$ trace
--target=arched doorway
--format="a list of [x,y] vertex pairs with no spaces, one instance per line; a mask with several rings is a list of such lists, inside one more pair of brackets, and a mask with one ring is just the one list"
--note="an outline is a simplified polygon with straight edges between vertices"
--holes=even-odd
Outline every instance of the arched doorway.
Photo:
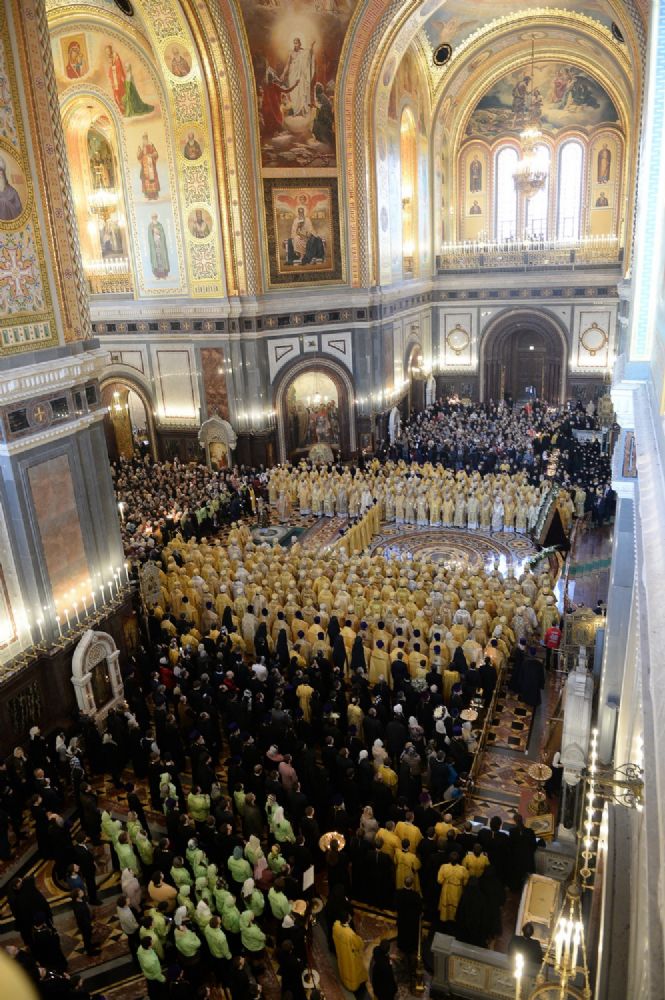
[[279,462],[297,462],[310,456],[311,449],[323,444],[322,454],[329,449],[336,461],[350,458],[356,447],[356,434],[353,410],[353,386],[350,374],[339,365],[326,359],[297,361],[285,370],[275,387],[275,407],[278,417],[278,446]]
[[142,389],[123,379],[114,378],[101,385],[102,402],[109,408],[104,423],[106,439],[110,458],[114,461],[121,457],[130,458],[135,454],[141,455],[150,454],[153,459],[157,458],[156,441],[152,411],[148,400]]
[[483,401],[503,399],[520,405],[530,400],[540,399],[553,404],[564,402],[566,393],[567,344],[564,334],[552,319],[534,313],[524,312],[497,318],[484,334],[480,347],[480,394]]

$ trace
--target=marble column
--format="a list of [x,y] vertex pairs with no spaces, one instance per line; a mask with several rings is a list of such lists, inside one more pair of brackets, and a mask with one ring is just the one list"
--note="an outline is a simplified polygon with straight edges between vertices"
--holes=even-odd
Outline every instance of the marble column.
[[72,621],[96,601],[99,606],[124,558],[103,430],[104,409],[98,383],[109,357],[91,337],[91,324],[83,276],[44,4],[44,0],[5,0],[0,28],[0,174],[4,176],[0,194],[0,362],[0,665],[35,642],[59,636],[56,614],[66,626],[65,608]]

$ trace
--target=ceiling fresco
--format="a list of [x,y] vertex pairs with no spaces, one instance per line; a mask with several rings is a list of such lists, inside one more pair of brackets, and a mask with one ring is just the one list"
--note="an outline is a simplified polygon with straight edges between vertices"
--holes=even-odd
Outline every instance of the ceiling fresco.
[[[515,13],[524,13],[533,9],[533,5],[525,5],[517,3],[513,0],[474,0],[473,4],[465,0],[448,0],[438,6],[426,22],[423,29],[428,42],[432,48],[446,42],[454,48],[475,32],[496,18]],[[584,14],[597,20],[609,29],[614,18],[609,5],[601,0],[586,0],[582,3],[571,0],[555,0],[555,3],[543,4],[548,10],[561,10]]]

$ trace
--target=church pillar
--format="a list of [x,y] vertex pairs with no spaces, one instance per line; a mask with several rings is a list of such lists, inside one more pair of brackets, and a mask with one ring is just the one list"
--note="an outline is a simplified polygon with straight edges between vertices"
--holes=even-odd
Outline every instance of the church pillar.
[[35,643],[59,639],[59,625],[67,635],[65,608],[73,625],[89,609],[102,606],[121,588],[115,573],[122,565],[123,553],[103,428],[104,413],[98,380],[108,357],[90,337],[91,325],[83,277],[43,0],[4,0],[0,37],[0,507],[0,665]]

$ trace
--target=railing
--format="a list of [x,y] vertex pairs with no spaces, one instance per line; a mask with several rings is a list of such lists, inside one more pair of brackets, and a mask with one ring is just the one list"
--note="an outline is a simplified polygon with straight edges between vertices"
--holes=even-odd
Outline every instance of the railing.
[[565,269],[572,270],[581,267],[617,266],[623,261],[623,250],[616,236],[598,236],[573,241],[545,240],[508,240],[497,242],[481,240],[444,244],[437,258],[437,273],[453,271],[480,271],[488,269],[503,270]]

